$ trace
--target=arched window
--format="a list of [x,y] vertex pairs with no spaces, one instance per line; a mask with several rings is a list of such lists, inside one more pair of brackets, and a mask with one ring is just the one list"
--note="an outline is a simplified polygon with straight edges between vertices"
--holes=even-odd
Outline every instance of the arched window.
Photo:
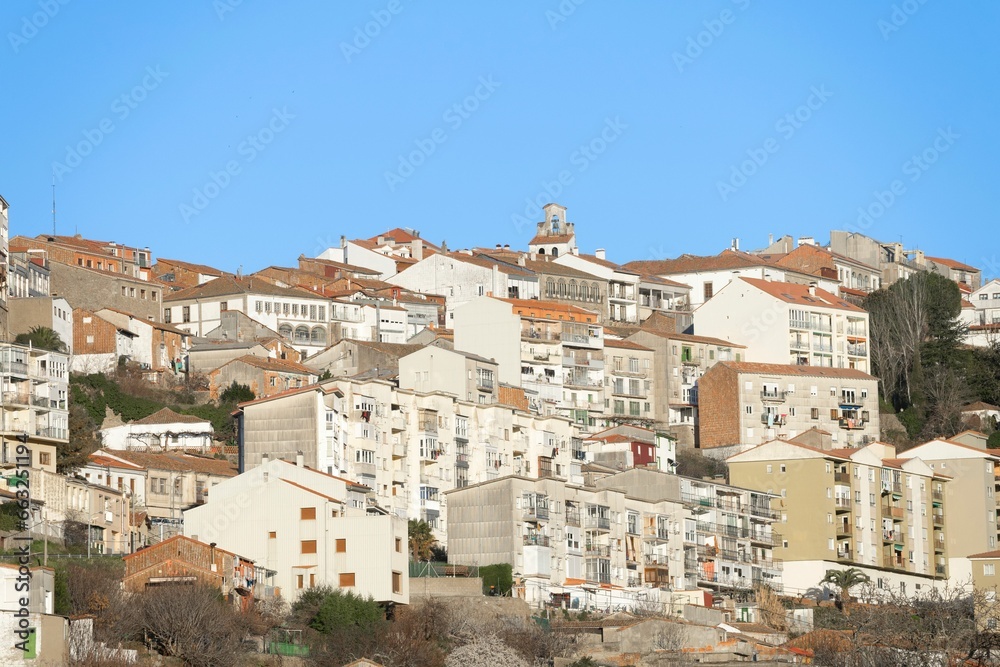
[[279,335],[287,339],[291,339],[293,334],[293,329],[291,325],[287,324],[283,324],[279,326],[278,331]]
[[594,301],[600,301],[601,299],[600,294],[600,290],[597,282],[592,283],[591,290],[591,296]]
[[589,300],[590,296],[590,292],[589,287],[585,282],[580,285],[580,296],[583,301]]
[[566,297],[566,283],[564,279],[559,279],[558,284],[558,296],[564,298]]
[[546,282],[546,296],[550,297],[554,296],[555,292],[555,284],[553,279],[549,278]]
[[554,257],[558,256],[558,248],[554,247],[553,247],[551,251],[551,255]]
[[540,248],[538,252],[539,255],[546,255],[545,250],[544,248]]
[[294,334],[294,338],[296,342],[309,342],[310,338],[310,331],[308,327],[303,325],[296,328]]
[[577,299],[577,284],[575,280],[571,280],[569,284],[569,297],[573,299]]
[[326,332],[323,327],[317,326],[312,329],[311,334],[311,342],[314,344],[325,344],[326,340]]

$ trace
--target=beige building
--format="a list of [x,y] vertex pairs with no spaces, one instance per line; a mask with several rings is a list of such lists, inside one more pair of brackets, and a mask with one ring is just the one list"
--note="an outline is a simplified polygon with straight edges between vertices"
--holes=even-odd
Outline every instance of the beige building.
[[349,481],[304,467],[301,458],[295,463],[270,458],[251,471],[229,479],[215,487],[206,504],[184,511],[184,535],[252,559],[257,566],[275,572],[274,583],[283,598],[292,602],[306,589],[324,585],[331,586],[388,604],[409,604],[409,593],[407,524],[404,520],[367,505],[365,496]]
[[605,363],[604,422],[609,426],[620,423],[626,423],[654,428],[657,424],[653,407],[656,401],[656,383],[659,377],[654,373],[654,351],[635,342],[625,340],[605,339]]
[[864,372],[852,369],[739,362],[721,362],[715,364],[698,382],[699,426],[699,447],[709,448],[739,444],[760,444],[777,438],[790,439],[813,428],[829,431],[834,446],[858,446],[877,440],[879,435],[878,380]]
[[997,602],[997,593],[1000,579],[1000,549],[968,555],[971,566],[971,582],[975,592],[974,602],[976,606],[974,610],[977,626],[980,631],[996,631],[1000,622],[1000,607]]
[[862,448],[825,451],[790,442],[775,440],[728,458],[730,479],[735,484],[776,494],[771,506],[780,513],[782,541],[775,554],[784,560],[785,585],[795,593],[815,587],[828,569],[856,567],[864,571],[879,588],[897,589],[909,595],[926,586],[937,586],[948,581],[948,552],[945,535],[952,530],[947,521],[945,488],[951,480],[918,458],[898,459],[893,446],[875,442]]
[[491,404],[497,402],[498,379],[497,366],[495,361],[467,352],[455,351],[429,344],[399,359],[399,388],[423,393],[440,392],[453,395],[460,400],[482,404]]
[[948,508],[962,508],[947,516],[949,528],[945,535],[949,557],[949,571],[952,581],[958,585],[967,582],[971,575],[968,554],[997,550],[1000,525],[1000,458],[994,450],[987,450],[984,443],[977,447],[951,440],[937,439],[899,453],[901,459],[919,458],[937,472],[952,478],[951,483],[945,485],[945,502]]
[[774,517],[767,494],[735,488],[719,482],[692,479],[639,468],[614,474],[591,473],[586,484],[572,484],[556,479],[531,480],[517,475],[449,492],[449,561],[470,566],[501,562],[510,563],[524,585],[523,598],[536,605],[580,595],[588,586],[630,589],[662,601],[670,597],[658,591],[746,589],[760,582],[781,590],[781,564],[774,559],[772,550],[777,538],[770,528]]

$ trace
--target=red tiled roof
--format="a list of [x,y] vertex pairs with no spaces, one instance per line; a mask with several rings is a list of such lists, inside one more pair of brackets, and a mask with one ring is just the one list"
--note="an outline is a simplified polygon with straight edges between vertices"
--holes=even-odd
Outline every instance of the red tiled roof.
[[606,338],[604,342],[605,348],[611,347],[616,348],[653,352],[651,349],[631,341]]
[[246,355],[228,362],[222,366],[234,363],[240,362],[260,369],[281,372],[308,375],[319,375],[316,369],[310,368],[304,365],[288,360],[265,357],[259,357],[252,355]]
[[157,425],[177,423],[205,423],[209,421],[192,415],[182,415],[166,407],[146,417],[131,422],[132,424],[151,425]]
[[688,273],[706,271],[712,271],[763,266],[773,266],[775,265],[757,256],[740,251],[727,249],[717,255],[711,256],[700,256],[685,254],[675,259],[657,260],[639,260],[626,263],[625,268],[636,271],[641,274],[648,273],[659,275]]
[[161,264],[178,267],[184,269],[206,275],[210,275],[219,277],[227,273],[207,265],[192,263],[184,261],[170,259],[159,257],[156,263],[157,265]]
[[755,278],[741,277],[740,280],[755,287],[768,294],[785,302],[808,307],[821,307],[865,313],[863,309],[856,306],[827,291],[801,284],[771,281]]
[[993,551],[983,552],[967,556],[967,558],[972,559],[995,559],[1000,558],[1000,550],[995,550]]
[[235,477],[238,471],[235,466],[225,459],[219,459],[180,453],[153,453],[115,450],[114,456],[121,458],[144,468],[158,470],[168,470],[180,472],[200,472],[227,477]]
[[342,504],[342,501],[322,493],[316,490],[295,482],[282,478],[281,481],[298,488],[314,494],[333,502],[340,504]]
[[925,256],[926,259],[953,269],[975,272],[979,272],[978,268],[947,258]]
[[541,245],[555,243],[567,243],[571,241],[575,238],[575,234],[569,234],[547,235],[536,234],[529,242],[529,245]]
[[827,367],[804,365],[787,365],[767,363],[724,361],[716,363],[716,366],[727,367],[739,373],[745,373],[813,377],[824,377],[844,379],[871,380],[877,380],[875,377],[856,369]]

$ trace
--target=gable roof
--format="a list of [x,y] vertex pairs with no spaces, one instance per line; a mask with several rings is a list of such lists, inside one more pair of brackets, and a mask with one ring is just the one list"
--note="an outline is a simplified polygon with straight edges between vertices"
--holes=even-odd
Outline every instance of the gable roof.
[[222,368],[231,364],[238,363],[242,363],[260,369],[273,371],[306,375],[318,375],[317,370],[289,360],[266,357],[260,357],[252,355],[245,355],[232,360],[212,371],[213,374],[218,372]]
[[163,302],[218,297],[239,294],[259,294],[292,298],[317,298],[316,294],[308,290],[297,287],[286,288],[278,286],[259,277],[238,278],[230,275],[224,275],[198,286],[179,290],[169,294],[164,294]]
[[131,424],[152,425],[157,425],[179,423],[209,423],[209,420],[190,415],[179,414],[168,407],[165,407],[160,410],[146,417],[131,422]]
[[149,470],[166,470],[178,472],[192,472],[203,473],[226,477],[235,477],[238,473],[235,466],[225,459],[218,459],[183,453],[153,453],[122,450],[115,450],[114,456]]
[[840,297],[822,289],[796,283],[778,282],[755,278],[739,277],[744,282],[753,286],[769,295],[787,303],[808,307],[818,307],[831,308],[861,313],[866,313],[865,310],[844,300]]
[[754,255],[737,250],[727,249],[717,255],[711,256],[702,256],[683,254],[675,259],[653,260],[639,260],[626,263],[624,267],[642,274],[649,273],[658,275],[691,273],[743,268],[774,266],[771,262]]
[[981,269],[947,258],[925,256],[925,259],[948,267],[952,269],[974,272],[979,272]]
[[156,264],[163,264],[171,266],[175,266],[183,269],[201,274],[219,277],[228,273],[207,265],[192,263],[180,260],[169,259],[158,256]]

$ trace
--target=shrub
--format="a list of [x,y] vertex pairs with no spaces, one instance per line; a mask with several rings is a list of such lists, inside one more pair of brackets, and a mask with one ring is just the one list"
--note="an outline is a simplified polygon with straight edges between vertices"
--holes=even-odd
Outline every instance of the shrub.
[[[513,585],[512,568],[511,564],[501,563],[481,567],[479,571],[482,579],[483,590],[484,594],[509,595]],[[494,587],[492,592],[490,586]]]

